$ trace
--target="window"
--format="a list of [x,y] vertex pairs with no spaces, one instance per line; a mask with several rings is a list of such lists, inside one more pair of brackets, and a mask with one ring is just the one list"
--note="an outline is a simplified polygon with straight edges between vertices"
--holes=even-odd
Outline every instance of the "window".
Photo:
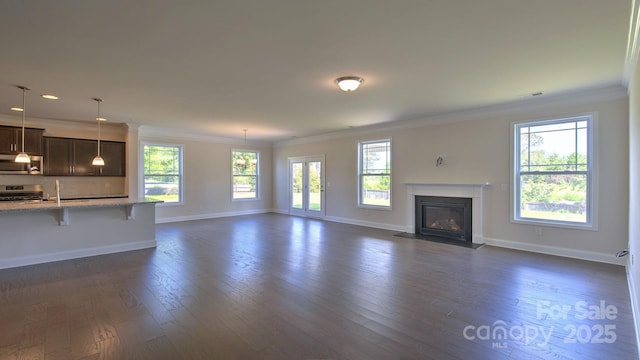
[[514,206],[513,217],[515,221],[595,229],[595,178],[593,150],[594,142],[594,116],[581,116],[572,118],[522,123],[514,125],[514,155],[515,159],[514,170]]
[[172,145],[158,145],[146,144],[143,146],[144,158],[144,188],[145,200],[160,200],[166,203],[182,203],[182,146]]
[[386,139],[359,143],[359,178],[358,182],[359,190],[358,205],[364,207],[391,208],[391,139]]
[[254,151],[240,151],[234,150],[232,153],[232,188],[232,200],[251,199],[258,199],[258,183],[259,153]]

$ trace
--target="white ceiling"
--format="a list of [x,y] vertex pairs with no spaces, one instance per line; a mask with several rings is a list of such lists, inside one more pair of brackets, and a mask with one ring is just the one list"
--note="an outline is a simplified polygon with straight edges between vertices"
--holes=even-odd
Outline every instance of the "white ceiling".
[[[520,101],[528,94],[541,91],[546,96],[622,84],[632,0],[398,0],[394,1],[354,0],[301,1],[297,0],[198,1],[152,0],[4,0],[0,2],[0,113],[11,114],[10,107],[21,104],[21,92],[13,85],[25,85],[34,89],[28,94],[27,117],[91,121],[97,114],[93,97],[103,97],[102,112],[110,121],[178,128],[200,134],[241,138],[246,127],[248,139],[270,141],[320,134],[356,127],[420,118],[449,112]],[[358,75],[366,79],[362,88],[350,94],[339,91],[333,80],[342,75]],[[61,97],[57,102],[38,98],[41,93],[53,93]]]

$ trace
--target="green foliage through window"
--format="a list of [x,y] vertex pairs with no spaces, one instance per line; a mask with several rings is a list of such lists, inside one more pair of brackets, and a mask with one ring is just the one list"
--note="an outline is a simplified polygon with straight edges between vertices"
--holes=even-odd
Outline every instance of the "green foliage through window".
[[371,206],[391,207],[391,140],[378,140],[380,141],[363,142],[359,144],[359,205]]
[[232,199],[258,199],[258,177],[259,159],[258,152],[252,151],[232,151],[232,174],[233,180]]
[[158,145],[144,145],[143,149],[144,153],[144,182],[145,200],[160,200],[168,203],[177,202],[181,202],[181,175],[182,146]]
[[591,129],[591,116],[567,119],[520,124],[516,125],[516,185],[517,189],[516,210],[516,218],[520,219],[587,224],[590,216],[590,186],[591,174],[589,133]]

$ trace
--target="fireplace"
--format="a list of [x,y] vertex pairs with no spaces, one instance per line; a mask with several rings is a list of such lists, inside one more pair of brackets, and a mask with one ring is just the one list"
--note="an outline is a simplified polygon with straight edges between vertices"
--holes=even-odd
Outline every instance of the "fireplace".
[[468,198],[472,199],[471,212],[472,222],[473,226],[465,227],[472,230],[472,242],[466,242],[455,240],[448,240],[463,245],[479,246],[485,243],[483,209],[484,189],[492,185],[488,182],[470,183],[420,183],[412,182],[410,183],[405,183],[407,191],[407,215],[406,233],[420,236],[421,237],[428,237],[420,234],[421,228],[418,228],[415,213],[416,213],[415,198],[421,196],[447,197],[458,198]]
[[415,233],[427,236],[433,236],[468,242],[472,242],[472,198],[432,196],[415,196]]

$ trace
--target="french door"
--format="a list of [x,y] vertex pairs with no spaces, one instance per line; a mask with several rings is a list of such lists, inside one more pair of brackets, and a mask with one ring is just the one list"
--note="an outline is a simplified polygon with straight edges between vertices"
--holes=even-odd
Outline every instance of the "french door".
[[289,213],[292,215],[316,217],[325,217],[324,168],[324,156],[312,156],[310,157],[298,157],[289,159],[290,166],[289,167],[290,172],[289,176],[290,182],[289,190],[290,204]]

